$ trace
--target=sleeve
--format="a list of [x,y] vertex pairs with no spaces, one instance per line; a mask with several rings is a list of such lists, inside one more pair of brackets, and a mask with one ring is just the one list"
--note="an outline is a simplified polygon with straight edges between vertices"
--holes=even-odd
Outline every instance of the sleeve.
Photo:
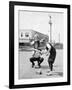
[[50,44],[45,45],[48,47],[48,48],[50,52],[51,48]]

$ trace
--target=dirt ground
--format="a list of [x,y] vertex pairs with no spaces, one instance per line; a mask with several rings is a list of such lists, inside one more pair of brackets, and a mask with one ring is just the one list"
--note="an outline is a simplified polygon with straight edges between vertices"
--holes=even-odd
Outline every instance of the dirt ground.
[[38,78],[43,78],[56,77],[62,77],[63,75],[63,50],[59,50],[61,49],[55,51],[57,52],[56,58],[54,63],[53,72],[52,74],[48,75],[49,68],[47,60],[47,58],[45,57],[43,62],[42,62],[40,70],[38,67],[37,69],[37,61],[35,64],[35,68],[33,68],[31,67],[31,63],[29,59],[32,55],[34,53],[31,51],[19,51],[19,54],[18,67],[19,65],[18,69],[19,75],[18,73],[19,77],[18,75],[19,79],[25,79]]

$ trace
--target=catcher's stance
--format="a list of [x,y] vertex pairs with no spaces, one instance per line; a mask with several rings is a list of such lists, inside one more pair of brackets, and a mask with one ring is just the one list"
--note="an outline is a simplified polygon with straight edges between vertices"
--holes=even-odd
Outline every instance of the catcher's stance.
[[39,49],[35,49],[34,52],[34,53],[30,59],[31,64],[32,62],[32,67],[36,66],[35,65],[35,63],[33,62],[37,61],[38,63],[39,69],[41,67],[41,63],[42,63],[44,59],[41,57],[41,51]]

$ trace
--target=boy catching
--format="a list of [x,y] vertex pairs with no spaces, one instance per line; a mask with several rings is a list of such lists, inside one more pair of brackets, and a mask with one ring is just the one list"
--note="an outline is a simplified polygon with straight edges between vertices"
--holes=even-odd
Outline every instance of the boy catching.
[[34,49],[34,53],[30,59],[30,61],[32,64],[32,69],[35,65],[35,63],[33,62],[37,61],[38,63],[39,69],[41,67],[41,63],[42,63],[44,59],[41,57],[41,50],[39,49]]

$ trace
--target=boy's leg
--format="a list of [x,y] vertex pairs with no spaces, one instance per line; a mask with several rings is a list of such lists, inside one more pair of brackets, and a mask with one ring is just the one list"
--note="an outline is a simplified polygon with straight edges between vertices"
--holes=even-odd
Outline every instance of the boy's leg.
[[43,62],[44,58],[40,58],[40,64]]
[[33,68],[35,64],[34,61],[35,58],[33,57],[31,58],[30,59],[31,64],[32,62],[32,66]]
[[53,60],[51,58],[48,60],[50,71],[53,71]]
[[53,63],[51,62],[49,63],[50,71],[53,71]]
[[40,57],[38,61],[38,66],[41,67],[41,65],[40,65],[43,61],[44,59]]

